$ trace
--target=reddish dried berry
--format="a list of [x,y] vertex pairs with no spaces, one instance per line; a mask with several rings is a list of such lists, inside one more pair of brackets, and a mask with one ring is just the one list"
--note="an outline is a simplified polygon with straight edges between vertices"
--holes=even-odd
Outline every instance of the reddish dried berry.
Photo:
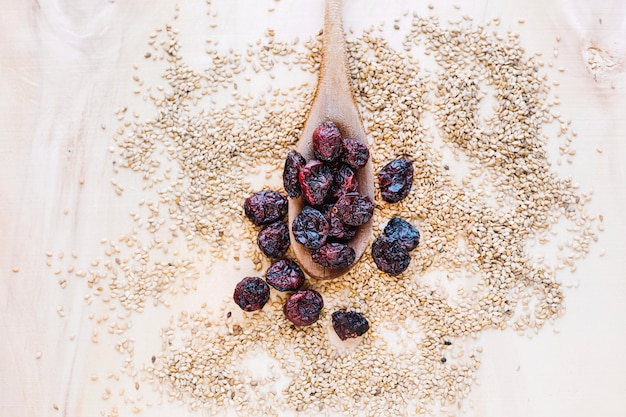
[[414,169],[411,161],[404,159],[397,159],[384,166],[378,174],[378,181],[382,196],[385,201],[392,203],[398,202],[408,196],[412,186],[413,180]]
[[410,262],[410,257],[407,249],[400,241],[393,240],[386,236],[379,236],[372,245],[372,257],[378,269],[391,275],[397,275],[406,270]]
[[295,325],[300,326],[305,326],[313,324],[318,320],[324,304],[322,296],[316,290],[302,290],[291,295],[284,306],[284,316]]
[[322,205],[333,182],[333,176],[329,167],[323,164],[323,162],[316,160],[309,161],[309,162],[299,170],[299,181],[302,191],[302,195],[309,204],[314,205]]
[[290,259],[281,259],[270,266],[266,274],[266,280],[268,284],[277,290],[284,292],[297,290],[304,284],[305,276],[302,270],[296,262]]
[[374,210],[374,205],[371,199],[367,196],[362,196],[356,193],[349,193],[340,197],[335,206],[339,218],[344,224],[352,226],[360,226],[368,222],[372,217]]
[[302,192],[298,177],[299,171],[306,163],[305,159],[300,153],[293,151],[288,154],[285,163],[283,173],[283,182],[285,190],[290,198],[296,198],[300,196]]
[[349,193],[353,193],[358,191],[358,182],[355,174],[353,170],[348,166],[343,164],[333,172],[333,183],[330,190],[330,195],[336,199],[340,198],[343,195]]
[[290,244],[289,232],[287,224],[282,219],[266,226],[259,232],[257,240],[258,246],[265,255],[270,258],[281,258],[287,251]]
[[244,210],[247,217],[256,225],[261,225],[268,224],[281,219],[287,214],[288,204],[286,197],[276,191],[268,190],[264,190],[254,194],[246,199],[244,205]]
[[267,283],[260,277],[246,277],[236,285],[233,298],[235,302],[242,310],[250,312],[262,309],[269,299],[270,295],[270,289]]
[[343,148],[343,140],[340,132],[337,126],[332,122],[328,121],[317,127],[313,133],[312,140],[314,154],[317,159],[328,162],[336,160],[341,155]]
[[309,249],[315,250],[324,245],[326,242],[328,234],[329,226],[325,216],[318,210],[309,206],[305,206],[301,212],[301,213],[296,216],[292,224],[292,232],[296,241]]
[[397,217],[393,217],[387,224],[384,229],[383,234],[392,240],[396,240],[406,247],[409,252],[418,246],[420,239],[420,233],[416,228],[406,221]]
[[355,251],[350,247],[344,244],[338,243],[327,243],[312,254],[312,260],[325,268],[336,269],[347,267],[354,263],[355,259]]
[[328,239],[334,239],[342,241],[348,241],[352,239],[356,236],[357,227],[344,224],[339,218],[336,207],[333,205],[328,205],[324,207],[324,213],[329,224]]
[[336,333],[342,341],[344,341],[349,338],[355,338],[361,336],[369,330],[369,324],[367,319],[359,312],[347,311],[335,311],[332,315],[332,325]]
[[355,139],[349,138],[345,138],[343,144],[343,148],[342,161],[354,169],[359,169],[365,166],[369,158],[369,151],[366,145],[360,142]]

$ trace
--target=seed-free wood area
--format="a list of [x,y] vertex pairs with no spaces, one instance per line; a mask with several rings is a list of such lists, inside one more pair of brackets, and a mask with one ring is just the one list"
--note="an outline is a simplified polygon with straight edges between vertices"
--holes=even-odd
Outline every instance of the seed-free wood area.
[[[381,7],[380,2],[345,0],[344,26],[366,77],[356,79],[362,114],[380,155],[373,156],[378,166],[394,148],[415,151],[415,140],[441,152],[435,176],[463,188],[452,206],[436,183],[418,185],[411,200],[458,209],[466,196],[505,205],[516,200],[507,181],[465,175],[473,166],[492,157],[480,151],[496,136],[492,94],[505,88],[473,76],[472,67],[448,64],[447,57],[460,56],[456,46],[479,46],[494,33],[511,46],[519,42],[551,88],[544,100],[555,105],[545,116],[548,158],[560,179],[571,175],[578,198],[559,206],[573,217],[527,242],[537,264],[559,257],[556,276],[566,300],[550,290],[539,299],[547,305],[567,307],[565,314],[539,328],[530,297],[518,296],[520,314],[506,331],[491,330],[430,345],[438,330],[454,336],[455,325],[467,323],[468,316],[447,316],[449,304],[419,291],[418,307],[430,315],[412,323],[375,322],[411,302],[400,294],[394,304],[386,294],[408,280],[402,277],[374,289],[355,279],[349,306],[362,309],[374,319],[371,335],[344,348],[320,327],[298,332],[281,327],[278,297],[272,300],[273,324],[301,346],[316,392],[305,386],[287,387],[278,372],[282,346],[239,352],[235,342],[251,347],[248,331],[265,323],[257,316],[247,318],[223,301],[243,274],[262,274],[267,262],[248,246],[255,231],[232,217],[241,202],[236,197],[265,186],[280,186],[274,167],[295,144],[315,80],[315,36],[321,28],[323,8],[314,2],[264,1],[120,2],[5,2],[0,33],[0,69],[0,174],[4,199],[0,206],[0,278],[2,343],[0,414],[33,416],[50,415],[202,415],[186,409],[211,398],[240,408],[280,404],[286,388],[294,410],[327,388],[317,372],[326,372],[345,387],[360,387],[366,377],[379,384],[360,395],[375,408],[394,410],[385,401],[404,386],[419,387],[419,366],[383,378],[413,337],[428,328],[420,349],[424,368],[443,378],[436,386],[425,385],[434,399],[453,388],[468,390],[460,415],[619,416],[624,408],[624,365],[619,361],[624,334],[619,325],[626,317],[624,189],[626,79],[623,72],[625,7],[618,2],[459,2],[399,2]],[[453,254],[445,250],[455,241],[443,227],[458,211],[411,210],[386,206],[379,208],[374,234],[393,213],[414,219],[425,233],[412,261],[415,274],[429,260],[448,267],[475,243],[493,249],[495,235],[476,227],[474,235],[488,240],[457,242]],[[457,300],[468,300],[494,285],[461,276],[464,264],[451,271],[437,269],[417,278],[437,290],[439,283]],[[533,203],[552,204],[541,193],[562,190],[522,181],[512,183]],[[200,383],[212,370],[189,373],[188,365],[212,364],[227,370],[209,390]],[[506,132],[507,148],[495,145],[494,159],[507,169],[507,152],[519,145],[521,131]],[[396,60],[390,50],[402,52],[405,36],[414,30],[423,43],[413,48],[414,59]],[[457,23],[486,28],[466,39],[440,29]],[[384,145],[411,116],[422,121],[415,132],[401,132],[396,148]],[[504,241],[521,243],[506,232],[526,229],[514,212],[502,228]],[[502,71],[502,83],[519,76],[520,85],[532,92],[532,73]],[[517,206],[534,223],[540,222],[541,204]],[[243,404],[240,400],[248,388],[266,398],[265,404]],[[426,103],[402,120],[403,97]],[[201,387],[199,396],[182,396],[185,405],[167,401],[190,386]],[[390,103],[385,76],[406,88]],[[224,344],[206,352],[201,347],[213,344],[213,328],[224,329]],[[342,288],[324,283],[330,305],[338,305]],[[513,122],[528,99],[498,113]],[[474,114],[487,133],[482,137],[466,123]],[[245,153],[238,148],[244,131],[253,133]],[[365,364],[365,369],[348,373],[333,370],[330,364],[347,368]],[[498,307],[500,291],[479,299]],[[279,124],[286,132],[267,143],[264,132],[277,132]],[[384,67],[366,58],[371,54],[388,58]],[[242,355],[238,368],[228,361],[233,350]],[[402,71],[406,67],[422,69],[411,79]],[[226,183],[239,184],[235,194],[220,186]],[[464,381],[462,366],[477,367]],[[275,110],[272,118],[258,117],[267,108]],[[389,40],[389,47],[375,42],[378,34]],[[230,170],[222,167],[233,159],[240,162]],[[576,217],[583,203],[586,218]],[[439,15],[438,27],[427,17]],[[321,397],[319,409],[331,408]],[[325,355],[313,356],[315,345]],[[437,76],[442,67],[450,77]],[[583,260],[575,255],[589,249]],[[214,217],[203,216],[209,206]],[[449,407],[436,415],[457,411]]]

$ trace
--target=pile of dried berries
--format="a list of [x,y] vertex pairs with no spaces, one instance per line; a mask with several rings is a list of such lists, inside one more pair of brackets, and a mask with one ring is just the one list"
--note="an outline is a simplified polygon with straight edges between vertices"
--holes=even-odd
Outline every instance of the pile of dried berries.
[[356,171],[364,167],[370,157],[367,146],[355,139],[343,137],[337,125],[331,121],[326,121],[316,128],[312,137],[313,154],[315,159],[308,161],[299,153],[295,151],[289,153],[285,161],[283,176],[284,186],[290,198],[302,197],[306,204],[303,209],[295,218],[292,224],[292,233],[297,242],[313,252],[312,260],[325,268],[336,269],[348,267],[356,261],[356,255],[353,249],[348,243],[355,235],[358,227],[367,223],[373,217],[374,205],[371,197],[359,195]]
[[[308,326],[318,321],[324,305],[323,299],[320,293],[312,289],[300,290],[305,281],[305,274],[295,260],[284,257],[290,245],[289,231],[283,219],[286,213],[286,197],[275,191],[263,190],[247,198],[244,204],[244,213],[255,225],[265,225],[258,235],[257,242],[262,252],[270,258],[282,258],[274,262],[268,269],[264,280],[259,277],[246,277],[236,285],[233,296],[235,303],[243,310],[249,312],[261,310],[270,298],[270,287],[282,292],[292,292],[282,310],[286,318],[296,326]],[[328,268],[334,268],[352,264],[355,260],[354,251],[346,245],[335,242],[325,243],[332,223],[333,236],[351,236],[336,216],[337,210],[331,203],[323,208],[324,214],[311,206],[305,206],[301,214],[294,222],[294,236],[307,233],[307,247],[317,249],[312,256],[315,261]],[[349,322],[344,320],[338,325],[332,324],[341,340],[362,335],[370,328],[366,319],[358,313],[358,321],[351,314]],[[297,161],[297,155],[290,154],[286,165],[291,165],[290,161]]]

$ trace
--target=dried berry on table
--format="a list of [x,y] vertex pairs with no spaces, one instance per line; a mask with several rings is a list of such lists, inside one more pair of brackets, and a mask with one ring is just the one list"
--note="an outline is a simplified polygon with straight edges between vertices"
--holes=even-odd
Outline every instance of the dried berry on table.
[[392,203],[398,202],[407,197],[412,187],[414,171],[412,161],[405,159],[396,159],[383,167],[378,174],[378,181],[382,197],[386,201]]
[[330,190],[330,194],[333,198],[338,199],[343,195],[349,193],[354,193],[358,191],[358,183],[354,170],[348,166],[343,164],[333,171],[333,182]]
[[333,312],[332,317],[332,325],[336,333],[343,342],[349,338],[355,338],[361,336],[369,330],[369,324],[367,319],[359,312],[347,311],[340,311],[342,310]]
[[289,231],[286,222],[282,220],[279,220],[264,227],[258,234],[257,241],[258,246],[265,255],[270,258],[281,258],[287,251],[290,245]]
[[291,295],[284,306],[284,316],[295,325],[300,326],[306,326],[315,323],[319,318],[324,305],[322,296],[316,290],[307,290],[299,291]]
[[235,287],[233,298],[236,304],[243,310],[249,312],[262,309],[269,299],[270,295],[270,289],[267,283],[260,277],[245,277]]
[[371,199],[367,196],[362,196],[357,193],[348,193],[340,197],[335,205],[339,219],[345,224],[352,226],[360,226],[368,222],[371,218],[374,211],[374,205]]
[[398,241],[405,246],[408,251],[415,249],[418,245],[420,240],[420,233],[415,227],[406,221],[398,217],[394,217],[388,222],[383,231],[383,234],[393,240]]
[[312,140],[314,155],[318,160],[329,162],[336,160],[341,155],[343,148],[343,138],[337,126],[331,121],[327,121],[318,126],[313,133]]
[[300,196],[302,191],[299,180],[299,171],[306,163],[305,158],[299,153],[295,151],[291,151],[288,155],[285,161],[283,173],[283,185],[289,197],[296,198]]
[[337,208],[333,205],[324,206],[324,213],[329,224],[328,236],[328,240],[349,241],[355,237],[357,232],[357,227],[344,224],[339,218],[337,212]]
[[249,220],[256,225],[261,225],[268,224],[281,219],[286,215],[288,208],[288,203],[285,196],[273,190],[264,190],[256,193],[246,199],[244,203],[244,211]]
[[266,273],[266,280],[268,284],[277,290],[284,292],[297,290],[304,284],[305,276],[303,272],[297,263],[290,259],[281,259],[270,266]]
[[318,210],[310,206],[305,206],[301,212],[295,217],[292,226],[292,232],[294,237],[297,242],[312,250],[316,250],[325,244],[328,236],[329,225],[325,215]]
[[360,142],[355,139],[349,138],[345,138],[343,144],[344,150],[342,156],[342,161],[354,169],[358,169],[363,168],[366,164],[369,158],[369,151],[366,145]]
[[405,246],[399,241],[393,240],[386,236],[381,236],[376,239],[372,245],[372,257],[378,269],[391,275],[397,275],[406,270],[410,262],[410,256]]
[[321,266],[332,269],[337,269],[347,267],[354,263],[356,256],[355,251],[350,246],[340,243],[327,243],[312,254],[312,260]]
[[299,170],[299,181],[304,199],[311,205],[319,205],[323,204],[329,190],[333,183],[333,176],[329,167],[322,162],[317,160],[311,160]]

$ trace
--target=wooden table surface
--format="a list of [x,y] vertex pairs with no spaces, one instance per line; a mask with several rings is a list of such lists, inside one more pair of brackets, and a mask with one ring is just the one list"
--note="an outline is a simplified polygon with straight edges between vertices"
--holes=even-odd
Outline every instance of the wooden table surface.
[[[140,179],[115,167],[117,151],[113,137],[120,124],[116,111],[125,107],[143,117],[154,109],[138,100],[133,74],[157,84],[163,70],[159,63],[144,59],[151,33],[168,22],[180,28],[186,55],[192,62],[196,53],[201,55],[209,21],[219,23],[211,35],[235,49],[255,40],[269,26],[288,35],[306,40],[321,29],[322,2],[285,0],[241,1],[213,1],[211,7],[218,17],[207,16],[207,2],[190,0],[117,1],[49,0],[4,0],[0,22],[0,186],[3,196],[0,206],[0,416],[97,416],[110,411],[114,400],[102,398],[108,384],[134,391],[131,383],[113,380],[123,357],[100,330],[100,343],[92,342],[97,318],[109,310],[107,305],[92,306],[84,299],[89,287],[66,270],[93,268],[108,243],[133,226],[128,213],[141,198],[153,198],[142,191]],[[461,0],[458,6],[478,22],[500,16],[503,29],[517,30],[527,51],[540,51],[553,66],[545,70],[560,81],[560,110],[578,132],[573,163],[555,169],[594,193],[589,209],[604,216],[604,232],[574,273],[564,275],[567,313],[530,340],[511,331],[488,331],[479,337],[484,351],[479,378],[470,395],[472,405],[462,416],[623,416],[626,405],[626,366],[621,356],[626,338],[626,143],[626,3],[620,0],[499,1]],[[133,315],[130,335],[139,341],[136,354],[148,355],[161,344],[158,331],[178,311],[203,299],[218,304],[231,286],[199,282],[199,292],[215,286],[212,294],[172,297],[172,307],[149,316]],[[358,32],[369,25],[401,15],[404,10],[427,10],[423,2],[398,1],[380,8],[380,2],[346,0],[344,24]],[[177,403],[161,402],[151,387],[141,387],[140,394],[155,403],[143,415],[204,415]],[[450,1],[436,2],[435,12],[445,18],[459,12]],[[131,406],[118,399],[120,415],[133,415]],[[558,58],[551,59],[557,35],[560,39]],[[122,198],[115,192],[117,180],[126,187]],[[58,283],[68,276],[65,289]]]

